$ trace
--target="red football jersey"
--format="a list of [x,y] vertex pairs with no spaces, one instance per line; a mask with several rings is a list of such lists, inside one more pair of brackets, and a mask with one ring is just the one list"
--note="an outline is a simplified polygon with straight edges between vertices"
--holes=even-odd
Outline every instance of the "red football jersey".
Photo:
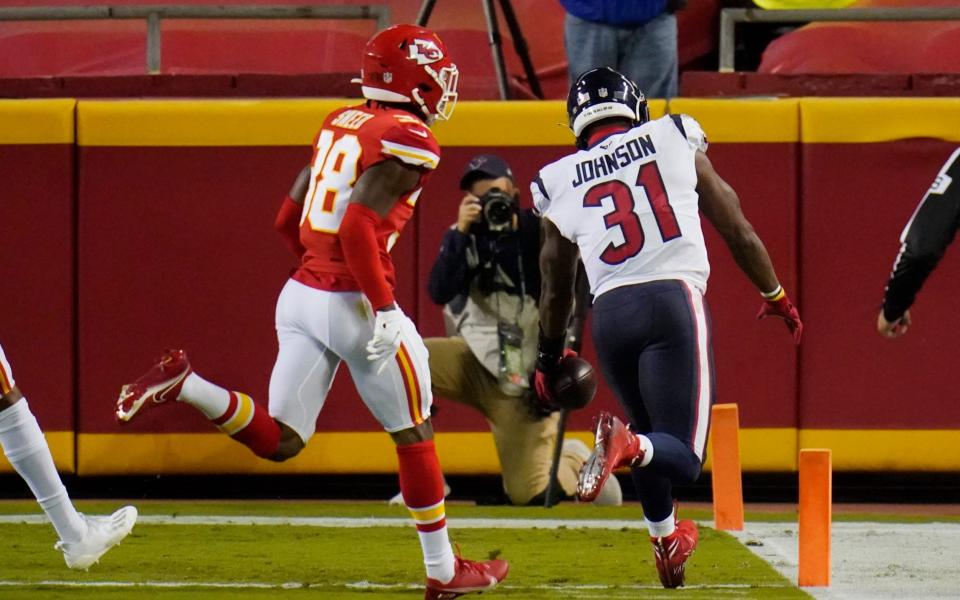
[[356,182],[365,170],[384,160],[396,159],[423,169],[415,189],[400,198],[390,212],[379,224],[376,231],[381,260],[388,283],[395,288],[395,271],[389,253],[406,223],[411,217],[418,198],[429,175],[439,164],[440,149],[430,129],[418,118],[404,111],[372,103],[372,106],[360,105],[338,109],[328,116],[316,137],[311,165],[311,180],[304,202],[300,225],[300,240],[306,249],[299,267],[293,276],[295,280],[315,288],[333,291],[355,291],[360,289],[345,260],[338,232]]

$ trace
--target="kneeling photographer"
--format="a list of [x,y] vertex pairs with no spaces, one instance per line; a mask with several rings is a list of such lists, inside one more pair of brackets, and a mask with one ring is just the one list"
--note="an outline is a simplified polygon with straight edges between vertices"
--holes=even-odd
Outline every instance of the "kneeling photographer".
[[[460,205],[457,223],[446,232],[429,280],[428,292],[435,303],[445,306],[444,313],[450,337],[426,339],[433,390],[438,395],[478,409],[489,422],[502,470],[504,490],[512,505],[543,504],[556,440],[559,414],[539,412],[530,383],[537,352],[538,325],[540,220],[531,209],[520,209],[518,191],[508,164],[495,155],[480,155],[469,161],[459,185],[465,195]],[[570,439],[564,442],[556,482],[567,497],[575,494],[578,472],[590,451],[580,440]],[[596,502],[619,505],[622,496],[614,477]]]

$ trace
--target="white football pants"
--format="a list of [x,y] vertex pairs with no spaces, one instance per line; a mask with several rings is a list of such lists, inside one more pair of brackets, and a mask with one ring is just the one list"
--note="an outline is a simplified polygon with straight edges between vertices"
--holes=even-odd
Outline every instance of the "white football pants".
[[413,322],[407,317],[402,327],[400,350],[379,375],[375,372],[378,365],[367,360],[366,344],[373,336],[374,315],[369,303],[361,292],[334,292],[316,289],[290,279],[281,291],[276,308],[276,326],[279,348],[269,387],[269,414],[294,429],[305,443],[314,433],[317,420],[341,361],[346,363],[361,398],[373,415],[389,433],[414,427],[429,417],[432,399],[427,350]]

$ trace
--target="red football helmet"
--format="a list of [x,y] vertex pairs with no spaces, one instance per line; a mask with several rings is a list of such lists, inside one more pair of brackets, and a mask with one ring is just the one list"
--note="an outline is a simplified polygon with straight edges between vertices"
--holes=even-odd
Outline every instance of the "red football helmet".
[[428,121],[450,119],[457,99],[458,69],[448,56],[445,45],[435,32],[415,25],[401,24],[384,29],[373,36],[366,45],[362,62],[361,78],[353,81],[362,83],[362,93],[365,98],[378,101],[414,103],[420,107]]

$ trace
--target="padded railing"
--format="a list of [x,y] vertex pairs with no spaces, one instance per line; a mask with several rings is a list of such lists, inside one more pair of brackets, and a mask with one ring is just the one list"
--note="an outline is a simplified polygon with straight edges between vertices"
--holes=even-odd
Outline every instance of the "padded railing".
[[129,20],[147,20],[146,55],[146,71],[151,74],[160,73],[162,41],[161,24],[162,19],[254,19],[261,20],[284,19],[369,20],[376,20],[378,31],[390,25],[390,8],[386,5],[330,6],[239,6],[145,5],[139,6],[46,7],[0,8],[0,22],[7,21]]
[[732,73],[735,69],[735,31],[737,23],[802,23],[818,21],[846,22],[867,21],[937,21],[960,20],[960,7],[937,8],[933,7],[907,7],[899,8],[810,9],[778,10],[730,8],[721,10],[720,28],[719,71]]

